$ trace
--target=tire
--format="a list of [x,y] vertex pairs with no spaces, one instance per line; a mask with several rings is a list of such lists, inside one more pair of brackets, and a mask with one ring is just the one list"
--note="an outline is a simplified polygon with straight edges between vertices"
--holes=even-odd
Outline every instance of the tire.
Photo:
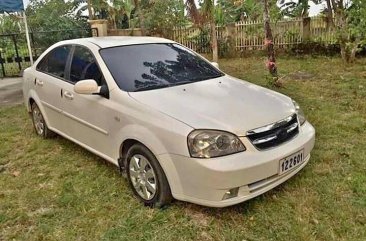
[[137,198],[144,203],[145,206],[161,208],[169,204],[173,199],[168,181],[159,163],[156,158],[150,150],[141,144],[134,144],[128,151],[126,157],[126,168],[127,178],[130,186]]
[[48,128],[48,127],[44,119],[43,115],[40,110],[37,104],[36,103],[32,103],[31,108],[31,115],[34,128],[37,135],[42,137],[45,138],[50,138],[55,136],[56,134]]

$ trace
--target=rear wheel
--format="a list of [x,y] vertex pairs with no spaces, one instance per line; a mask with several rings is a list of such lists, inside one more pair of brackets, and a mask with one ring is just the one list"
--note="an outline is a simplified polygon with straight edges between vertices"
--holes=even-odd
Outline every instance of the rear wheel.
[[168,181],[162,169],[155,156],[144,146],[140,144],[135,144],[128,150],[127,155],[127,166],[126,170],[129,183],[135,195],[146,205],[152,207],[162,207],[168,204],[172,201],[172,197]]
[[55,133],[48,129],[48,127],[40,110],[37,104],[36,103],[32,103],[31,108],[31,113],[33,125],[37,134],[38,135],[43,137],[44,138],[50,138],[56,135],[55,134]]

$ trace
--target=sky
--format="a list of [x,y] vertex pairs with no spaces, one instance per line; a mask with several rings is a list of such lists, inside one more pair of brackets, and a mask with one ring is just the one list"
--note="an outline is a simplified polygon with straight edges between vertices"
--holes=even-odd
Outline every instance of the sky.
[[[310,16],[314,16],[318,14],[324,7],[322,4],[318,5],[316,5],[310,1],[310,7],[309,14]],[[29,4],[29,0],[23,0],[24,5],[25,7]],[[198,2],[198,0],[195,1]]]
[[25,7],[29,4],[29,0],[23,0],[24,7]]
[[322,4],[316,5],[312,2],[310,2],[309,5],[310,5],[309,14],[310,16],[314,16],[318,14],[324,9],[325,5]]

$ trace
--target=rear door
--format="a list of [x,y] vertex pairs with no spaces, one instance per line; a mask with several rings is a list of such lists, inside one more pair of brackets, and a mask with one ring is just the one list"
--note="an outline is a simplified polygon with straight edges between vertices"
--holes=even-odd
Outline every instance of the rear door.
[[52,50],[46,55],[43,58],[36,67],[36,72],[34,80],[34,88],[40,100],[43,111],[48,125],[52,128],[59,130],[59,131],[63,129],[63,119],[61,104],[62,93],[62,89],[65,84],[66,64],[70,55],[72,46],[67,45],[57,47]]

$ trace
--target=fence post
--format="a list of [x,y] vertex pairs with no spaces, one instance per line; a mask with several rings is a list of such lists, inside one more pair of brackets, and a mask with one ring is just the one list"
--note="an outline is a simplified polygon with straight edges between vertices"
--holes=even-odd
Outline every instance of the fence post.
[[303,23],[302,36],[303,42],[307,42],[310,41],[311,37],[311,31],[310,27],[311,19],[310,17],[306,17],[302,19]]
[[4,64],[5,60],[5,59],[2,58],[2,52],[1,54],[2,51],[0,47],[0,64],[2,71],[2,76],[3,78],[6,77],[5,68]]
[[21,58],[19,57],[19,53],[18,49],[17,42],[15,34],[12,34],[12,39],[13,41],[16,54],[16,58],[14,59],[16,63],[17,61],[19,69],[20,70],[22,69],[21,62]]

